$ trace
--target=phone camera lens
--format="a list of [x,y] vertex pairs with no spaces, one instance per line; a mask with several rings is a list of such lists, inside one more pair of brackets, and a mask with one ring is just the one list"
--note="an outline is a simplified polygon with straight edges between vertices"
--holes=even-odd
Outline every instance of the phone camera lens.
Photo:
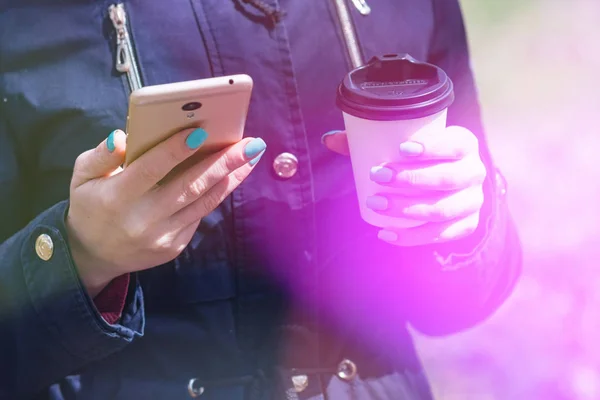
[[230,79],[229,82],[230,85],[233,85],[234,84],[234,80],[232,79]]
[[197,102],[191,102],[182,106],[182,110],[187,111],[191,111],[199,109],[202,105],[201,103]]

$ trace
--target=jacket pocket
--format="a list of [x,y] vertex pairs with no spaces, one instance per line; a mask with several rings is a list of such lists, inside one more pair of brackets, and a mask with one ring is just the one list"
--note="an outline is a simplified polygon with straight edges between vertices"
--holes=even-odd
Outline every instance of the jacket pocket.
[[207,301],[227,300],[233,298],[235,292],[234,283],[234,274],[223,245],[194,247],[194,241],[199,240],[213,241],[218,240],[214,237],[204,236],[202,232],[196,232],[190,244],[174,262],[175,282],[175,295],[181,304],[190,304]]
[[186,249],[174,262],[176,296],[182,304],[187,304],[208,301],[228,300],[234,297],[235,291],[235,275],[229,254],[229,246],[231,242],[231,236],[225,228],[227,217],[228,200],[226,199],[223,204],[210,214],[203,218]]
[[177,258],[170,263],[147,270],[140,273],[140,280],[143,288],[146,307],[147,311],[164,311],[184,305],[190,305],[198,303],[228,300],[233,298],[235,294],[235,274],[231,261],[229,247],[231,239],[224,228],[224,205],[222,205],[203,219],[186,248]]

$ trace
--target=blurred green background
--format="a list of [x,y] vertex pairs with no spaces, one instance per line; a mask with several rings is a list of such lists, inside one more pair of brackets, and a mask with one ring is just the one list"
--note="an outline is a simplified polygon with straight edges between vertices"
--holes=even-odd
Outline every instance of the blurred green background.
[[419,348],[434,386],[436,398],[440,400],[517,400],[600,399],[600,214],[597,210],[600,197],[600,170],[596,154],[600,145],[600,22],[600,0],[462,0],[476,77],[491,149],[496,161],[509,180],[510,206],[519,227],[525,254],[524,274],[513,296],[490,320],[472,330],[450,337],[435,339],[418,336]]

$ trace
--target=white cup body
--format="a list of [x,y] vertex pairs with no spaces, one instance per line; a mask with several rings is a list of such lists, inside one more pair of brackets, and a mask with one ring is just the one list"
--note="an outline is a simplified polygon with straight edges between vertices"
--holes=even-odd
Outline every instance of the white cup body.
[[446,127],[447,109],[430,116],[408,120],[383,121],[367,120],[344,113],[343,114],[348,140],[353,171],[360,209],[363,220],[372,225],[380,227],[407,228],[421,225],[425,222],[409,219],[392,217],[380,214],[366,207],[366,198],[379,193],[402,193],[402,189],[380,185],[370,180],[370,168],[400,160],[399,145],[417,134],[420,136],[444,130]]

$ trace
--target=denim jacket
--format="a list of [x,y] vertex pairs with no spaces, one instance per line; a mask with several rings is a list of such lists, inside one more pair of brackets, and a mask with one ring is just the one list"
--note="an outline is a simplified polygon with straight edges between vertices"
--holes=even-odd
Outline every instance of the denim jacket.
[[[444,335],[470,328],[492,314],[511,292],[521,267],[521,249],[506,206],[504,185],[492,161],[482,126],[463,24],[457,0],[367,0],[372,8],[357,0],[206,0],[172,1],[122,0],[127,20],[128,43],[119,42],[107,0],[5,0],[0,3],[0,355],[0,399],[183,399],[195,396],[204,399],[431,399],[431,394],[407,328],[409,324],[427,335]],[[75,157],[103,140],[111,130],[125,125],[128,94],[138,85],[151,85],[240,73],[249,74],[255,82],[245,134],[264,138],[269,147],[250,177],[210,215],[202,220],[188,248],[174,261],[132,276],[121,320],[111,326],[102,318],[79,281],[70,253],[65,227],[70,181]],[[449,111],[448,124],[465,126],[479,137],[481,155],[488,169],[484,205],[478,230],[468,238],[442,244],[401,249],[376,240],[376,231],[360,219],[349,158],[325,150],[320,138],[324,132],[344,127],[340,112],[335,106],[335,89],[346,72],[359,62],[385,53],[406,53],[444,68],[455,84],[456,99]],[[124,50],[138,73],[121,73]],[[281,174],[282,159],[297,162],[295,173]]]

